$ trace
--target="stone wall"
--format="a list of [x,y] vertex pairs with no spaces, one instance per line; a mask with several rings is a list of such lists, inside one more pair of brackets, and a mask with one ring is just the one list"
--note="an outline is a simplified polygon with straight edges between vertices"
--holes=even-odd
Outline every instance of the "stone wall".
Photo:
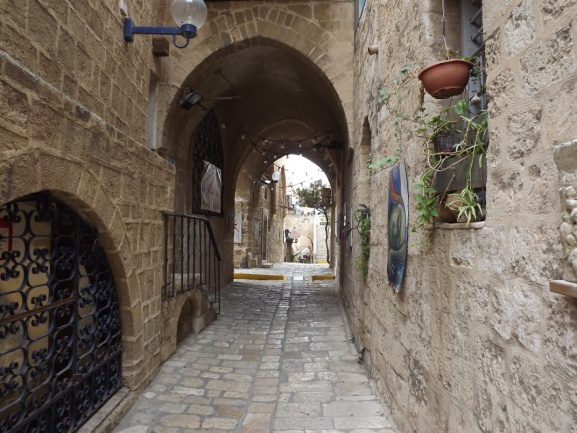
[[[286,193],[286,184],[284,170],[281,165],[285,159],[281,158],[265,170],[259,178],[244,173],[251,173],[247,170],[243,170],[243,175],[238,180],[235,195],[235,213],[242,213],[242,243],[234,245],[234,268],[260,267],[263,263],[275,263],[283,261],[284,249],[283,245],[284,241],[283,222],[286,211],[285,197]],[[275,170],[281,177],[280,181],[269,186],[260,183],[259,179],[270,179]],[[259,234],[255,233],[256,227],[255,223],[258,224]]]
[[[161,211],[171,210],[174,194],[174,167],[145,147],[148,71],[155,68],[149,55],[145,61],[139,48],[126,46],[122,39],[121,22],[117,1],[83,2],[27,0],[15,7],[4,1],[0,7],[0,97],[3,102],[0,108],[0,202],[6,202],[36,191],[49,190],[83,216],[88,223],[97,227],[114,273],[122,315],[124,381],[129,387],[136,388],[149,380],[160,365],[160,346],[163,225]],[[144,20],[152,19],[150,5],[144,5],[134,13]]]
[[[549,281],[563,278],[563,250],[559,233],[566,202],[560,203],[558,173],[553,154],[553,146],[576,139],[577,124],[570,119],[577,94],[576,36],[577,3],[532,0],[482,1],[486,46],[490,141],[488,153],[487,216],[480,228],[422,229],[410,234],[408,266],[400,295],[386,284],[388,170],[376,171],[363,186],[363,143],[369,130],[372,159],[394,154],[396,145],[390,113],[376,102],[379,88],[390,87],[402,66],[410,62],[412,77],[435,56],[441,31],[441,1],[405,1],[399,2],[368,1],[355,37],[355,113],[352,152],[345,164],[343,206],[354,206],[367,188],[372,217],[371,252],[368,277],[365,284],[352,264],[359,242],[354,236],[352,250],[342,249],[342,295],[358,345],[385,402],[389,404],[401,432],[500,432],[577,431],[577,347],[575,338],[577,306],[574,299],[549,292]],[[411,125],[403,125],[401,156],[407,167],[410,186],[424,165],[421,140],[413,135]],[[419,82],[414,78],[401,91],[401,105],[405,113],[413,113],[419,106]],[[447,1],[449,44],[459,40],[449,19],[458,15],[459,2]],[[414,222],[414,191],[411,187],[409,213]],[[367,46],[378,45],[379,53],[370,57]],[[425,106],[430,108],[439,103],[425,95]]]
[[[23,0],[17,9],[7,4],[0,5],[0,94],[4,103],[0,109],[0,145],[3,187],[0,191],[0,201],[5,202],[38,190],[51,190],[99,227],[115,271],[123,315],[125,355],[124,370],[127,384],[135,389],[150,378],[160,363],[161,300],[163,211],[183,210],[186,206],[187,181],[185,170],[189,161],[190,138],[203,113],[199,111],[192,114],[177,107],[181,93],[178,86],[191,77],[201,76],[221,59],[251,44],[284,44],[299,53],[324,74],[348,115],[352,104],[351,76],[342,72],[352,57],[350,31],[339,24],[352,8],[350,0],[336,5],[326,1],[216,2],[211,4],[208,22],[187,50],[172,49],[169,58],[155,58],[151,52],[151,36],[136,35],[132,44],[123,41],[121,4],[137,25],[170,24],[170,2],[70,1]],[[225,153],[225,217],[213,218],[214,230],[223,250],[223,282],[232,278],[233,256],[232,234],[227,231],[227,215],[234,213],[234,191],[240,168],[247,155],[247,147],[237,146],[227,129],[223,134]],[[270,238],[274,239],[283,223],[274,212],[269,216]],[[346,129],[349,120],[343,115],[342,122]]]
[[[166,302],[161,301],[164,230],[162,212],[186,211],[189,191],[190,139],[204,112],[183,110],[178,106],[183,84],[193,82],[224,58],[252,45],[286,47],[305,59],[329,87],[344,137],[352,123],[351,29],[345,26],[352,10],[352,1],[339,2],[296,0],[211,2],[208,22],[185,51],[171,47],[170,57],[158,58],[151,54],[151,36],[136,35],[132,44],[124,41],[122,33],[123,21],[122,4],[136,25],[171,25],[170,1],[70,0],[21,0],[16,7],[9,2],[0,2],[0,140],[0,202],[4,203],[37,191],[48,190],[97,227],[115,277],[122,317],[124,383],[136,391],[153,378],[162,361],[175,351],[178,332],[197,331],[212,318],[206,300],[196,290]],[[210,218],[223,256],[223,283],[232,279],[234,247],[227,216],[235,212],[234,192],[250,147],[239,145],[229,127],[222,135],[225,153],[223,217]],[[263,203],[269,211],[269,254],[282,258],[282,211],[276,209],[285,194],[275,191],[277,204]],[[225,122],[228,113],[211,106]],[[244,210],[254,209],[252,201]]]

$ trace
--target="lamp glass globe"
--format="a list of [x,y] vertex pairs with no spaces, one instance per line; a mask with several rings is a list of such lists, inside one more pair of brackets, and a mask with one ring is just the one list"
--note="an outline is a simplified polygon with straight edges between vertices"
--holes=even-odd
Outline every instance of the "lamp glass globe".
[[193,24],[197,29],[201,27],[205,24],[207,17],[207,7],[203,0],[174,0],[171,10],[173,18],[177,25],[180,27],[184,24]]

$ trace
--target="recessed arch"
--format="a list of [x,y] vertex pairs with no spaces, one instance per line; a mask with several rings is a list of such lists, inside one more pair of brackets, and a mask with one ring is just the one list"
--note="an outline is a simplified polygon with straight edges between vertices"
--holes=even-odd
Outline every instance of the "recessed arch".
[[[120,308],[123,346],[131,348],[123,353],[123,364],[131,366],[144,356],[141,335],[142,302],[140,284],[135,271],[135,260],[132,248],[120,210],[107,191],[98,174],[84,167],[81,161],[63,157],[37,150],[31,150],[29,154],[20,154],[3,162],[14,175],[10,183],[11,187],[4,190],[0,198],[0,205],[42,191],[48,191],[57,199],[71,208],[88,224],[97,229],[100,242],[103,248],[114,278]],[[130,367],[123,372],[129,375]],[[17,181],[24,178],[28,181]]]

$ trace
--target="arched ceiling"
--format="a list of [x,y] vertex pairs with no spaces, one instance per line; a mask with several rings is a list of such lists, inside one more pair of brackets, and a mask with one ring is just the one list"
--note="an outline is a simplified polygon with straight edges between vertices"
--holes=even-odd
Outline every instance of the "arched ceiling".
[[[280,124],[268,133],[267,138],[276,139],[295,137],[300,135],[311,136],[310,129],[320,134],[338,125],[332,106],[334,102],[326,84],[316,71],[297,57],[295,52],[270,46],[255,46],[233,54],[224,59],[217,72],[232,84],[230,91],[235,92],[241,97],[234,106],[235,112],[236,125],[249,132],[258,133],[272,125]],[[302,125],[308,125],[308,130],[302,131]],[[286,119],[294,120],[281,126]]]
[[[233,161],[234,167],[228,166],[238,174],[240,170],[253,172],[256,177],[267,167],[265,160],[272,162],[274,155],[302,153],[322,168],[330,179],[331,166],[338,160],[334,154],[340,150],[334,146],[343,144],[342,128],[346,127],[341,104],[331,83],[313,63],[299,52],[279,42],[259,38],[242,44],[224,53],[221,51],[210,57],[189,76],[183,85],[199,92],[204,97],[199,103],[206,108],[215,108],[224,127],[221,132],[228,147],[224,149],[228,161]],[[314,144],[321,140],[324,145],[332,144],[333,148],[314,148]]]

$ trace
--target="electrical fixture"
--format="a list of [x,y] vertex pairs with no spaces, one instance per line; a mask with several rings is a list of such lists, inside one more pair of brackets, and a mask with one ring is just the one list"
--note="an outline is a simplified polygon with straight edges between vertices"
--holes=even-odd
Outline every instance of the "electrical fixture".
[[198,103],[202,98],[201,94],[195,91],[188,91],[179,102],[179,106],[184,109],[188,110]]
[[[124,19],[124,39],[128,42],[133,42],[133,35],[138,34],[173,35],[173,44],[178,48],[184,48],[188,45],[190,40],[196,36],[197,30],[205,24],[208,14],[206,5],[203,0],[174,0],[172,6],[171,10],[173,18],[178,27],[146,26],[135,26],[131,18],[128,17]],[[185,42],[182,46],[177,43],[177,36],[181,36],[185,38]]]

